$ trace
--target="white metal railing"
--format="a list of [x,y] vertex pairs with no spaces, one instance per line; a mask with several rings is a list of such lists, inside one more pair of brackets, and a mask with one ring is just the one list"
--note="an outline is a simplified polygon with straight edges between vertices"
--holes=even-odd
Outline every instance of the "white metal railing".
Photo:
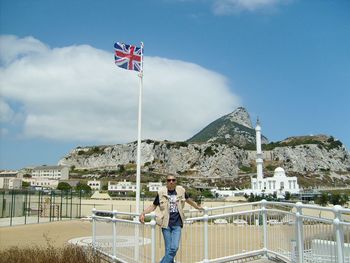
[[[176,257],[176,262],[229,262],[243,258],[260,256],[269,257],[275,257],[285,262],[309,263],[313,262],[328,263],[350,263],[350,209],[345,209],[340,206],[329,208],[312,205],[304,205],[300,202],[296,203],[270,202],[263,200],[259,202],[246,203],[210,208],[205,208],[204,213],[192,210],[186,212],[187,218],[183,229],[180,247]],[[154,212],[148,215],[149,221],[141,225],[138,220],[138,214],[113,211],[100,211],[93,208],[92,221],[92,244],[95,249],[118,262],[159,262],[164,254],[164,243],[160,229],[156,225]]]

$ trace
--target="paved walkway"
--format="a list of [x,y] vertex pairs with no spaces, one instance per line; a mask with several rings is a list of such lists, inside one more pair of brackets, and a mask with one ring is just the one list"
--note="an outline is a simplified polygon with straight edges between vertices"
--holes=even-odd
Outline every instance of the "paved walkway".
[[75,219],[67,218],[62,218],[61,220],[57,220],[57,218],[51,218],[51,222],[49,217],[28,216],[27,217],[22,216],[24,217],[12,217],[12,219],[8,217],[9,218],[0,218],[0,227],[5,227],[22,225],[31,224],[37,224],[42,223],[55,222],[62,221],[73,220]]
[[273,261],[268,259],[260,259],[251,261],[249,262],[253,263],[266,263],[275,262],[277,261]]
[[255,258],[244,258],[246,259],[241,259],[230,262],[232,261],[229,262],[232,263],[281,263],[282,261],[275,260],[271,260],[267,258],[253,259]]
[[273,261],[266,258],[256,259],[247,258],[245,259],[236,260],[229,263],[273,263],[282,262],[280,261]]

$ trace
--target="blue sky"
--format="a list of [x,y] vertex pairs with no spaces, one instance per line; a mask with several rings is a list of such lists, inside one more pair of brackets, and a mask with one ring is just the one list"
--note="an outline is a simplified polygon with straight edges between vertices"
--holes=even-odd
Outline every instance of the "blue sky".
[[0,0],[0,125],[0,169],[17,169],[27,166],[54,164],[76,146],[124,143],[137,140],[137,116],[138,82],[136,73],[115,67],[113,59],[113,42],[118,41],[133,44],[145,43],[145,65],[142,138],[177,140],[186,140],[212,121],[231,112],[238,106],[247,107],[253,121],[259,116],[265,136],[271,141],[278,141],[290,136],[316,134],[327,134],[341,140],[349,150],[350,142],[349,102],[350,95],[350,1],[252,0],[155,0],[142,1],[80,0],[70,1],[38,0]]

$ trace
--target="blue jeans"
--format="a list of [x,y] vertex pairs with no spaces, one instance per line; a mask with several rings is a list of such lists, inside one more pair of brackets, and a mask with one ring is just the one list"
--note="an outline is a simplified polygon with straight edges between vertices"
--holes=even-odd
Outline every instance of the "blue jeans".
[[171,226],[166,228],[162,228],[163,238],[164,236],[165,248],[165,255],[160,262],[161,263],[173,263],[179,246],[181,235],[181,230],[182,230],[181,226]]

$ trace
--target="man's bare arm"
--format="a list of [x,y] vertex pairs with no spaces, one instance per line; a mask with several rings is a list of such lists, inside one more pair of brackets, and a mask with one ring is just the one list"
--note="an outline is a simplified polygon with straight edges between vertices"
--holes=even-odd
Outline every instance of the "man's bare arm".
[[203,208],[190,198],[186,199],[186,202],[193,207],[197,209],[203,211],[201,210],[205,210]]
[[144,223],[145,215],[146,214],[147,214],[155,210],[156,208],[157,207],[153,204],[152,204],[148,207],[140,214],[139,219],[141,223]]

